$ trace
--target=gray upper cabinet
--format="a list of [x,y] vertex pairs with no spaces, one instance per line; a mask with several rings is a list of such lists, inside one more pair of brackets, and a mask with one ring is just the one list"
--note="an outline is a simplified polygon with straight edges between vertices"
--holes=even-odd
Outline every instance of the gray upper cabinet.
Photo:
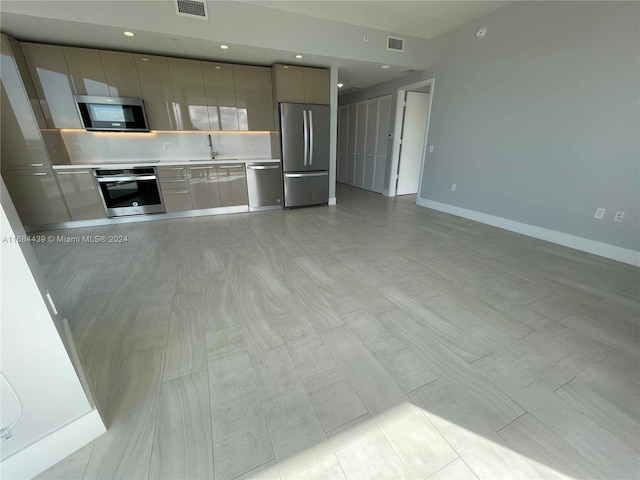
[[26,167],[48,167],[50,163],[36,118],[33,112],[31,103],[25,88],[7,37],[3,35],[1,39],[0,78],[0,100],[2,107],[0,111],[0,119],[2,127],[2,135],[0,135],[0,155],[2,160],[0,164],[2,170]]
[[276,102],[299,103],[308,103],[305,99],[304,67],[281,65],[273,65],[273,77]]
[[233,67],[231,64],[208,62],[202,62],[202,67],[207,106],[211,130],[239,130]]
[[152,130],[177,130],[177,125],[173,104],[174,100],[172,84],[166,57],[134,54],[134,58],[146,111],[149,125]]
[[101,50],[100,55],[109,91],[109,95],[113,97],[122,97],[141,98],[142,94],[136,68],[133,54],[129,53]]
[[305,103],[314,104],[319,104],[330,105],[330,71],[326,69],[312,68],[304,68],[304,81]]
[[42,108],[48,128],[82,128],[80,120],[73,97],[74,93],[63,48],[59,46],[30,43],[21,43],[22,50]]
[[271,69],[267,67],[262,67],[239,65],[233,65],[233,69],[239,124],[239,130],[268,131],[274,131],[274,114],[272,90]]
[[110,95],[99,51],[94,49],[70,47],[62,47],[76,95],[85,95],[106,96]]
[[330,71],[326,69],[315,68],[286,65],[274,65],[273,70],[274,92],[275,92],[276,102],[319,104],[330,105]]
[[176,130],[199,131],[207,131],[211,129],[209,119],[201,61],[173,58],[167,58],[173,91],[174,105],[177,122]]

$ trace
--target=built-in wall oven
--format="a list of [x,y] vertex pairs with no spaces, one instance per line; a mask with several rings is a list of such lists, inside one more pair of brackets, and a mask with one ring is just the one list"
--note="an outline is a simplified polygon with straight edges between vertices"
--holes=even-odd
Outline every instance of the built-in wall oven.
[[155,167],[139,167],[127,169],[98,169],[94,171],[102,197],[107,216],[112,217],[166,212],[158,183],[157,173]]

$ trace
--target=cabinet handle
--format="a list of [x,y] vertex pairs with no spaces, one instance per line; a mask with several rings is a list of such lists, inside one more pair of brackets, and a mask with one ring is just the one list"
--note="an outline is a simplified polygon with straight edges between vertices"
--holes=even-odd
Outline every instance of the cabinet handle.
[[44,164],[42,163],[34,163],[29,165],[32,167],[44,167]]
[[219,165],[218,168],[225,169],[244,169],[244,165],[243,164],[239,164],[237,165]]
[[186,179],[166,179],[160,178],[162,184],[163,183],[183,183],[187,181]]
[[163,191],[163,195],[180,194],[187,194],[190,192],[187,190],[176,190],[174,191]]
[[188,167],[190,171],[191,170],[199,170],[208,169],[212,169],[215,167],[211,166],[205,166],[203,167]]
[[182,170],[185,168],[183,167],[159,167],[160,172],[161,171],[168,170]]
[[35,176],[44,176],[49,175],[45,172],[36,172],[38,173],[33,173],[30,175]]
[[91,172],[87,171],[59,171],[55,173],[60,176],[61,175],[67,175],[86,174],[91,174]]

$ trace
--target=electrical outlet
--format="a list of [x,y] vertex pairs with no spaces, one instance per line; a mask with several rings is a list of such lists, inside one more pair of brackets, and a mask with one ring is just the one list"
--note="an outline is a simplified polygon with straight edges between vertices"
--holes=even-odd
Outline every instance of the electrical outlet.
[[171,150],[172,148],[172,144],[168,142],[164,142],[166,143],[163,143],[163,149],[167,151]]
[[614,222],[622,222],[624,217],[625,213],[624,211],[616,211],[616,212],[613,219]]
[[76,151],[79,152],[83,152],[83,147],[81,143],[75,143],[74,146]]
[[456,191],[457,185],[455,184],[451,184],[451,190],[452,192]]
[[595,213],[594,216],[595,219],[602,219],[606,211],[606,209],[604,208],[597,208]]
[[429,153],[433,153],[434,151],[434,145],[429,145]]
[[249,149],[252,153],[254,151],[255,147],[254,143],[250,143],[249,145]]

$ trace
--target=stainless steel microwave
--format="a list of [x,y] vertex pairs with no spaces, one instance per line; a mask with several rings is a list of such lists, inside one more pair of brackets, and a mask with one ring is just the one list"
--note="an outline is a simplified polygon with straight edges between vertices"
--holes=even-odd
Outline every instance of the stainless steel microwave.
[[138,98],[129,98],[90,96],[79,95],[74,97],[82,123],[85,129],[91,131],[119,131],[142,132],[150,132],[149,128],[143,100]]

